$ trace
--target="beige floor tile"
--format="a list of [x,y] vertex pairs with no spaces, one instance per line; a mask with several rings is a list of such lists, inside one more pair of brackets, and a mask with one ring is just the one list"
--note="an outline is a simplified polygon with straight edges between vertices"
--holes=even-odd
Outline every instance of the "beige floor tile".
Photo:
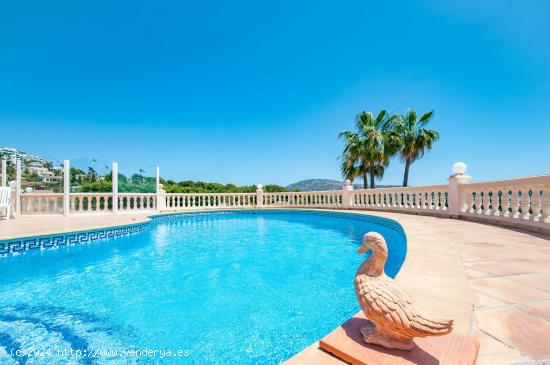
[[506,354],[502,354],[480,355],[478,356],[477,365],[522,365],[526,363],[532,363],[529,358],[523,356],[518,354],[510,354],[504,353]]
[[518,283],[510,279],[496,277],[494,278],[488,278],[474,279],[470,280],[470,286],[476,290],[483,292],[506,303],[522,303],[530,301],[537,301],[550,300],[550,292],[546,292],[535,288]]
[[490,274],[492,276],[505,276],[521,274],[534,273],[538,272],[532,267],[527,265],[515,264],[510,264],[510,262],[493,262],[472,262],[465,265],[467,267],[483,272]]
[[500,300],[490,296],[483,292],[476,290],[474,290],[474,294],[475,300],[474,304],[476,309],[479,308],[487,307],[507,304]]
[[539,289],[545,291],[550,292],[550,274],[540,274],[530,275],[515,276],[510,278],[512,280],[521,284]]
[[532,304],[526,304],[519,307],[519,309],[520,309],[529,313],[535,316],[541,317],[542,318],[548,321],[550,321],[550,301],[548,302]]
[[534,359],[542,359],[550,357],[550,322],[545,321],[514,308],[505,308],[488,311],[484,311],[476,313],[479,328],[487,334],[510,347],[516,349],[521,353],[526,355]]

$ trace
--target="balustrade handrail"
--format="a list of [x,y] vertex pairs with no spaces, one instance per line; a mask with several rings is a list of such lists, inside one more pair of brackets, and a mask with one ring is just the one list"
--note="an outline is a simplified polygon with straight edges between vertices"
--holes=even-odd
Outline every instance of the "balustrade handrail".
[[362,193],[367,192],[371,193],[376,192],[406,192],[410,191],[410,192],[430,190],[447,190],[449,186],[446,184],[439,184],[435,185],[416,186],[398,187],[392,187],[376,188],[358,189],[354,189],[353,192],[357,192]]
[[297,191],[281,192],[263,192],[264,196],[267,195],[278,195],[282,194],[287,195],[311,194],[342,194],[342,190],[329,190],[325,191],[301,191],[295,192]]
[[252,196],[257,194],[253,192],[249,193],[167,193],[164,195],[169,196]]
[[111,196],[114,194],[111,192],[72,192],[69,194],[71,197],[76,196],[92,196],[90,197],[97,196]]
[[140,192],[136,193],[126,192],[119,192],[118,195],[121,196],[154,196],[157,194],[155,193],[144,193]]
[[505,187],[533,185],[550,185],[550,174],[546,174],[548,175],[543,175],[528,177],[508,179],[494,180],[490,181],[476,182],[465,184],[464,183],[463,187],[470,190],[472,189],[476,189],[480,187]]
[[37,192],[27,193],[25,192],[21,194],[21,197],[61,197],[65,194],[61,193],[49,193],[51,192],[45,193],[35,193]]

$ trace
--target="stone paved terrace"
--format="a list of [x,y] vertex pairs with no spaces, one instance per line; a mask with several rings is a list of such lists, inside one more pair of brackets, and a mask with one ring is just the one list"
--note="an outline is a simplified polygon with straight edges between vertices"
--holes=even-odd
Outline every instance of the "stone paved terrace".
[[[396,279],[426,310],[443,317],[455,318],[455,332],[477,335],[481,345],[477,364],[521,364],[550,363],[550,239],[545,236],[489,225],[458,220],[396,213],[358,211],[358,213],[377,215],[396,220],[402,224],[408,237],[408,249],[406,261]],[[58,216],[23,217],[8,221],[0,221],[0,239],[71,231],[132,223],[146,220],[147,214],[106,214],[64,217]],[[287,365],[306,364],[343,364],[339,360],[317,348],[316,342],[286,362]]]

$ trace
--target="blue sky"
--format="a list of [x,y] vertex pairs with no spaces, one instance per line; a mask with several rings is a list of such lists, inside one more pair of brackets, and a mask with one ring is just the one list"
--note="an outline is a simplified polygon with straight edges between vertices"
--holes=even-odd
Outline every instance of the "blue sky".
[[[411,107],[419,111],[436,110],[432,125],[442,136],[431,153],[411,167],[410,185],[444,183],[454,161],[465,160],[475,181],[550,173],[550,38],[550,1],[537,1],[364,1],[321,1],[149,1],[3,1],[0,12],[0,143],[54,159],[94,158],[104,160],[135,161],[161,166],[162,177],[248,184],[263,183],[286,184],[308,178],[340,178],[337,159],[343,144],[335,137],[339,131],[352,128],[356,112],[363,110],[402,112]],[[396,159],[386,172],[383,184],[401,184],[403,165]]]

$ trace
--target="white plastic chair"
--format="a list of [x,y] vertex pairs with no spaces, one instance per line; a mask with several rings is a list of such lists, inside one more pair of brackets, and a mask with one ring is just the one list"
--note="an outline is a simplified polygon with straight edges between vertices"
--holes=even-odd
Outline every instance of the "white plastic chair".
[[0,187],[0,212],[5,211],[7,221],[8,220],[10,219],[11,209],[11,188],[9,187]]

